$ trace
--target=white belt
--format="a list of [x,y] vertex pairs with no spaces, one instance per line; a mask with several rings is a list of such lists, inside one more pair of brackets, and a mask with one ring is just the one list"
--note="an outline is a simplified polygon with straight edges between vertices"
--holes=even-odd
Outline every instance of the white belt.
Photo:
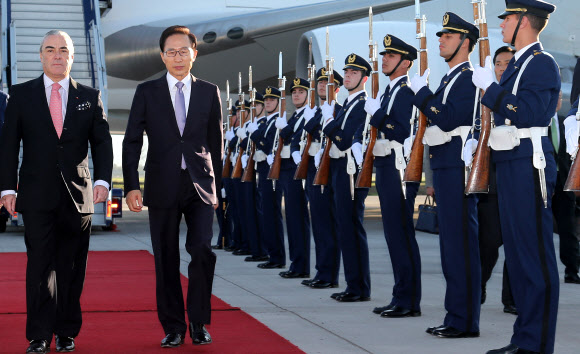
[[431,126],[425,129],[425,133],[423,139],[423,144],[431,146],[436,146],[444,144],[451,141],[453,136],[460,136],[464,143],[469,132],[472,126],[461,126],[456,128],[451,131],[447,132],[442,131],[438,126]]
[[541,138],[548,135],[548,127],[539,127],[523,128],[519,129],[514,126],[503,125],[492,129],[490,134],[489,145],[494,151],[502,151],[511,150],[520,144],[520,139],[531,139],[533,150],[533,164],[536,169],[541,169],[545,168],[546,164],[545,158],[542,147]]
[[375,145],[372,152],[375,157],[382,157],[390,155],[391,153],[392,146],[391,145],[391,141],[387,139],[377,139],[375,143]]
[[281,158],[290,158],[291,156],[291,152],[290,145],[284,145],[281,152]]
[[310,147],[308,151],[309,156],[315,156],[317,152],[321,149],[321,143],[313,142],[312,141]]
[[346,152],[342,151],[341,151],[337,148],[335,144],[332,144],[329,154],[330,157],[336,159],[341,158],[346,156]]
[[254,154],[254,161],[259,162],[265,161],[267,156],[264,152],[260,150],[256,150]]

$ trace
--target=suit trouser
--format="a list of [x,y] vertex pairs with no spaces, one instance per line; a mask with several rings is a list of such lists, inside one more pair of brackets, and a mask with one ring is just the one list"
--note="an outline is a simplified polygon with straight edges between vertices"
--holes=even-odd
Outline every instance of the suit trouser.
[[180,277],[180,259],[179,230],[182,214],[185,218],[187,229],[185,248],[191,257],[188,269],[187,311],[190,323],[197,324],[209,324],[211,319],[211,307],[210,302],[216,257],[211,248],[213,216],[213,207],[203,202],[197,192],[187,171],[182,171],[180,185],[179,200],[173,208],[164,209],[149,205],[149,217],[152,245],[155,260],[157,305],[158,317],[166,334],[173,333],[185,334],[187,327],[185,320],[183,295]]
[[575,209],[576,199],[573,192],[564,192],[560,177],[558,178],[556,185],[555,193],[552,199],[552,206],[554,218],[556,222],[560,241],[560,259],[565,266],[565,274],[575,274],[579,272],[580,258],[579,242],[575,230]]
[[26,335],[28,340],[38,340],[43,339],[51,342],[53,334],[75,338],[78,334],[82,324],[82,317],[80,299],[84,283],[91,227],[91,215],[79,213],[63,181],[60,186],[60,201],[56,209],[48,211],[25,211],[21,212],[25,226],[25,242],[27,250],[26,288],[27,314]]
[[[485,289],[486,283],[490,278],[499,256],[499,249],[503,244],[501,229],[497,194],[479,194],[477,207],[479,232],[479,243],[480,253],[482,290]],[[506,264],[504,260],[503,270],[502,289],[502,294],[501,298],[504,306],[514,305],[514,302],[509,282],[509,277]]]
[[293,272],[306,274],[310,274],[310,224],[305,193],[303,189],[301,180],[294,180],[294,175],[296,170],[296,166],[291,158],[282,160],[282,167],[280,173],[279,185],[283,192],[285,203],[286,228],[288,236],[289,256],[291,263],[289,270]]
[[540,192],[538,172],[533,166],[530,158],[526,158],[496,162],[496,169],[500,217],[508,272],[514,276],[510,277],[510,283],[518,313],[511,342],[523,349],[545,353],[553,353],[554,345],[559,295],[559,281],[555,251],[553,241],[553,225],[551,205],[556,177],[556,166],[553,154],[545,154],[546,162],[545,172],[548,201],[548,208],[544,207]]
[[307,198],[310,204],[310,211],[313,237],[315,245],[315,249],[316,261],[315,268],[317,272],[313,279],[315,279],[334,284],[338,284],[339,278],[340,261],[341,257],[337,230],[336,211],[334,207],[333,196],[333,191],[330,185],[324,187],[324,192],[320,186],[314,186],[313,181],[317,171],[315,166],[313,157],[309,157],[306,184],[306,192]]
[[475,332],[479,331],[481,289],[481,271],[478,241],[477,200],[473,195],[465,197],[464,190],[464,167],[453,167],[433,170],[433,181],[437,197],[441,260],[443,273],[446,281],[445,306],[447,312],[443,324],[465,332]]
[[242,226],[244,229],[247,236],[249,249],[252,256],[264,256],[267,254],[262,234],[261,228],[259,224],[257,210],[257,198],[256,183],[252,181],[253,182],[241,182],[239,186],[243,202],[243,208],[241,208],[242,214]]
[[415,235],[413,220],[414,204],[419,187],[419,183],[406,183],[406,200],[403,196],[400,173],[395,167],[395,155],[375,158],[376,176],[376,186],[380,202],[384,234],[389,251],[395,283],[393,287],[392,298],[390,304],[413,310],[420,311],[421,289],[421,262],[419,250]]
[[258,191],[261,208],[258,212],[258,216],[262,230],[268,254],[271,262],[282,265],[286,265],[286,257],[284,243],[284,233],[281,209],[282,192],[278,181],[275,182],[276,186],[276,190],[273,189],[273,181],[267,179],[269,171],[269,167],[266,161],[258,162],[257,170],[258,174]]
[[[345,277],[347,284],[346,292],[365,297],[370,297],[371,284],[369,260],[369,254],[366,231],[363,226],[364,210],[365,207],[364,202],[368,194],[368,188],[359,188],[355,189],[355,197],[353,202],[350,190],[350,176],[346,173],[347,157],[336,159],[331,159],[330,166],[330,183],[333,188],[339,240],[343,261]],[[356,181],[357,175],[355,174],[352,179]]]

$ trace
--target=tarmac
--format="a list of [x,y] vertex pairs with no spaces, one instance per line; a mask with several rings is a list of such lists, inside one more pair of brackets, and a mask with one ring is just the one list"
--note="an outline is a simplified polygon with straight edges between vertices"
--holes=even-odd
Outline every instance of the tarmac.
[[[380,216],[378,197],[370,196],[366,199],[365,227],[368,235],[372,287],[371,302],[340,303],[330,299],[329,294],[345,290],[344,276],[341,271],[340,287],[336,289],[310,289],[300,284],[301,279],[285,279],[278,276],[280,269],[272,270],[258,269],[255,263],[243,262],[245,257],[233,255],[222,250],[216,250],[217,262],[213,287],[214,294],[233,306],[239,307],[307,353],[484,353],[488,350],[503,347],[510,342],[515,315],[503,313],[503,306],[500,301],[503,257],[502,251],[493,275],[487,286],[487,302],[482,306],[480,324],[481,336],[477,338],[461,339],[440,339],[424,332],[427,327],[441,325],[445,314],[444,305],[445,282],[441,270],[438,236],[417,231],[417,238],[421,254],[422,266],[422,317],[395,319],[383,318],[371,312],[374,307],[387,305],[394,281]],[[147,250],[152,252],[146,211],[139,214],[129,212],[125,206],[123,218],[117,220],[118,228],[116,232],[93,230],[90,250]],[[566,354],[576,354],[580,352],[580,338],[578,334],[580,313],[580,285],[563,283],[564,266],[559,262],[560,279],[560,296],[555,353]],[[0,252],[25,252],[22,229],[9,226],[7,232],[0,235]],[[181,228],[181,271],[185,276],[189,257],[185,249],[185,223]],[[313,242],[311,260],[311,276],[315,274],[314,266],[315,260]],[[213,245],[219,230],[215,224]],[[554,240],[558,251],[559,238],[555,233]],[[418,196],[417,201],[422,202],[425,196]],[[159,333],[159,341],[164,333]]]

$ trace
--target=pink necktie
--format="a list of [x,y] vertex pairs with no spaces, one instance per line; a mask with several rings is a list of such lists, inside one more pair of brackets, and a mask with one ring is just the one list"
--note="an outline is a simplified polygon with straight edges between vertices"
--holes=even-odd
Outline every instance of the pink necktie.
[[62,100],[61,95],[58,90],[61,88],[61,85],[57,83],[52,84],[52,89],[50,99],[49,108],[53,123],[58,136],[60,139],[62,132],[63,128],[62,105]]

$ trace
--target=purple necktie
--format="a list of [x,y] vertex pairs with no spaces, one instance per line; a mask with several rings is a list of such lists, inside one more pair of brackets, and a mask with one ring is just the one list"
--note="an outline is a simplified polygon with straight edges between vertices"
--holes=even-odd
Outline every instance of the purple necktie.
[[[180,81],[176,83],[177,93],[175,97],[175,113],[178,127],[181,135],[183,136],[184,126],[185,128],[186,116],[185,103],[184,94],[182,90],[184,83]],[[185,159],[182,154],[181,167],[182,169],[186,169]]]

